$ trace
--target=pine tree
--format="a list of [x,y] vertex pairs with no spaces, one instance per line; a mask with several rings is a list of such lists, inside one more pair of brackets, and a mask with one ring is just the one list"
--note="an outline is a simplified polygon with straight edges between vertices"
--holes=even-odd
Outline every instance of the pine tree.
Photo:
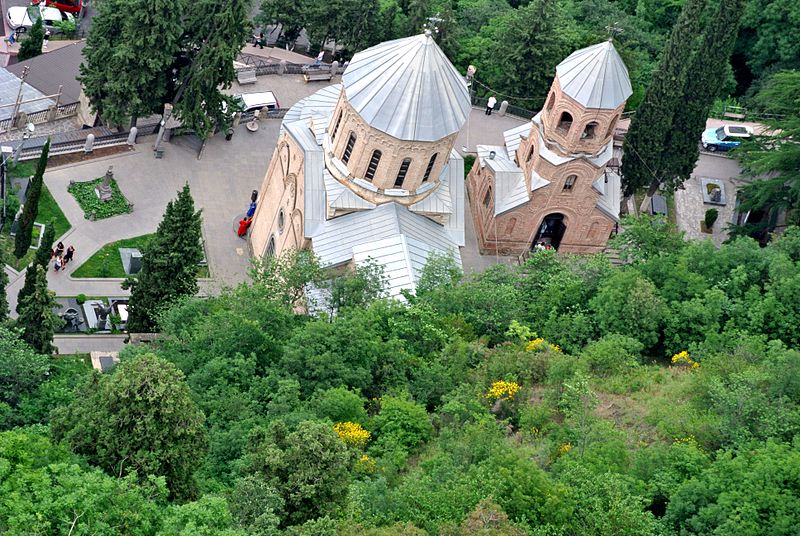
[[235,76],[233,62],[244,45],[249,33],[242,22],[248,18],[249,0],[197,0],[192,3],[190,18],[186,25],[189,30],[186,49],[193,51],[191,59],[181,76],[183,82],[175,98],[175,112],[185,127],[192,128],[203,140],[212,134],[216,124],[224,129],[227,118],[222,112],[222,103],[228,99],[220,92],[220,88],[230,88]]
[[187,3],[183,0],[104,0],[97,5],[98,14],[92,19],[92,24],[83,53],[85,61],[80,67],[80,81],[93,109],[104,119],[117,124],[126,124],[131,117],[160,113],[164,102],[171,100],[170,90],[173,66],[177,64],[182,51],[180,41],[184,32],[183,20]]
[[21,42],[17,57],[17,61],[22,61],[41,55],[44,39],[43,19],[39,17],[27,32],[25,37]]
[[31,294],[34,288],[36,266],[40,266],[47,271],[52,254],[52,248],[55,237],[55,232],[54,223],[51,221],[46,225],[44,234],[42,238],[40,246],[36,253],[33,263],[27,267],[26,272],[24,285],[19,291],[17,300],[16,311],[19,315],[21,311],[21,305],[25,297]]
[[128,328],[130,332],[151,332],[157,328],[156,315],[168,304],[182,297],[197,294],[197,267],[203,257],[201,227],[202,220],[200,211],[195,211],[188,183],[178,194],[176,200],[169,202],[162,220],[155,235],[144,251],[141,270],[137,276],[128,278],[123,284],[123,288],[131,288],[131,295],[129,305]]
[[22,338],[38,352],[44,354],[50,354],[55,351],[52,342],[55,331],[62,323],[61,319],[52,311],[58,305],[55,299],[55,294],[47,288],[47,273],[43,267],[36,265],[33,279],[34,283],[33,292],[24,298],[17,324],[22,328]]
[[701,17],[705,4],[705,0],[687,0],[673,29],[658,67],[653,74],[653,78],[640,105],[637,109],[625,138],[623,149],[625,155],[622,166],[622,174],[625,193],[629,195],[639,188],[649,185],[654,189],[663,178],[661,171],[662,155],[668,134],[673,125],[673,119],[678,108],[683,106],[687,68],[693,55]]
[[5,257],[2,249],[0,249],[0,323],[5,323],[9,316],[9,306],[6,288],[9,282],[8,275],[5,270]]
[[744,0],[721,0],[717,13],[706,27],[702,42],[689,67],[682,103],[677,109],[665,143],[662,161],[662,171],[667,188],[673,190],[689,179],[699,157],[699,140],[705,127],[710,109],[715,99],[719,94],[726,77],[726,71],[738,32],[737,31],[745,6]]
[[15,239],[15,247],[14,254],[18,259],[23,257],[27,252],[31,244],[33,227],[38,213],[38,205],[43,183],[43,176],[46,168],[50,145],[49,137],[42,150],[35,173],[28,188],[23,211],[20,218]]

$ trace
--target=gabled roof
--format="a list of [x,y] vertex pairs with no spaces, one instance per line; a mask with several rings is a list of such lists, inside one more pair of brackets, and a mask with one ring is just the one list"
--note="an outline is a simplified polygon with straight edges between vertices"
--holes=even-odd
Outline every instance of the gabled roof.
[[560,86],[563,91],[584,107],[599,109],[615,109],[623,103],[633,93],[628,72],[621,58],[610,41],[606,41],[574,52],[557,66],[556,71]]
[[82,52],[86,42],[83,40],[52,50],[38,56],[8,66],[7,70],[19,77],[26,65],[30,67],[26,82],[44,94],[51,95],[57,94],[60,86],[62,87],[60,101],[62,105],[78,102],[80,97],[81,85],[76,78],[79,74],[79,67],[83,60]]
[[430,35],[428,33],[385,42],[360,52],[354,56],[342,77],[346,98],[367,124],[400,140],[436,141],[460,130],[466,119],[471,107],[470,98],[465,81],[441,50]]
[[595,180],[593,187],[602,194],[598,200],[596,206],[605,214],[614,221],[619,221],[621,202],[621,177],[612,171],[608,169]]
[[6,119],[10,118],[14,110],[13,106],[17,99],[21,88],[21,100],[20,111],[30,114],[41,111],[47,110],[50,106],[55,104],[55,101],[51,99],[42,99],[45,95],[35,87],[26,82],[22,82],[19,78],[8,70],[0,68],[0,105],[4,105],[0,110],[0,119]]
[[[528,202],[529,198],[524,173],[516,164],[507,152],[505,147],[500,146],[477,145],[477,151],[481,166],[492,168],[494,179],[494,216],[501,214]],[[495,152],[493,158],[489,153]]]

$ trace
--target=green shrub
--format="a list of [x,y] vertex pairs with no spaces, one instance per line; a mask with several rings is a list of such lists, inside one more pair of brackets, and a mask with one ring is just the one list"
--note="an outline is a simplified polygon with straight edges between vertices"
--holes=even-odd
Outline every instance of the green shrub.
[[718,210],[714,208],[706,210],[705,214],[704,221],[706,228],[711,229],[718,217]]
[[111,181],[112,197],[110,201],[102,201],[94,191],[101,185],[103,178],[99,178],[94,180],[86,182],[75,182],[68,187],[68,191],[74,196],[87,218],[94,212],[97,219],[107,218],[116,215],[130,212],[129,204],[127,200],[121,192],[116,181],[112,179]]
[[591,372],[600,375],[608,375],[620,372],[626,369],[637,365],[643,346],[637,339],[617,334],[609,334],[586,346],[581,355],[588,365]]
[[87,297],[85,294],[81,293],[76,296],[76,302],[80,305],[84,304],[86,302],[87,298]]

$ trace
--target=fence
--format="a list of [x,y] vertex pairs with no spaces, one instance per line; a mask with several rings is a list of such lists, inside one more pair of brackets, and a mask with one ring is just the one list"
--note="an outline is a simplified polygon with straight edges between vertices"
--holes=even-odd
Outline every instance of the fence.
[[[79,103],[77,102],[59,106],[54,109],[50,108],[31,113],[25,114],[25,123],[41,124],[60,119],[71,117],[77,115]],[[6,132],[12,129],[15,123],[15,117],[9,117],[4,119],[0,120],[0,133]],[[17,117],[18,119],[25,112],[18,112]],[[13,104],[1,106],[4,107],[14,106]],[[20,106],[26,103],[24,102],[18,105]]]
[[[539,112],[529,110],[524,108],[512,105],[509,105],[506,110],[507,114],[526,119],[531,119]],[[488,98],[482,97],[472,96],[472,105],[482,108],[486,108],[488,104]]]
[[[54,156],[84,152],[86,144],[85,136],[84,138],[51,143],[49,155]],[[116,146],[125,145],[129,136],[129,132],[121,132],[97,136],[94,141],[93,149]],[[23,147],[20,153],[19,160],[31,160],[40,158],[42,149],[42,145],[32,147]],[[156,133],[160,123],[153,124],[137,124],[138,134],[140,136],[150,135]]]
[[[255,69],[256,76],[269,75],[292,74],[304,74],[311,64],[297,64],[286,62],[270,62],[259,56],[249,54],[240,52],[237,56],[236,61],[245,65],[245,67],[236,68],[236,72],[251,70]],[[345,65],[338,66],[334,74],[339,74],[343,72]],[[331,65],[323,65],[322,68],[331,68]]]

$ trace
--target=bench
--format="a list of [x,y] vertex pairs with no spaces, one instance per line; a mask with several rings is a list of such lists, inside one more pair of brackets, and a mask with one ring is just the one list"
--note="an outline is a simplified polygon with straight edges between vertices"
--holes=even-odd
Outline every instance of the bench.
[[257,81],[255,69],[245,69],[237,72],[237,80],[240,85],[253,84]]
[[308,66],[303,68],[303,76],[306,83],[313,81],[331,81],[333,76],[332,70],[329,66],[321,67]]

